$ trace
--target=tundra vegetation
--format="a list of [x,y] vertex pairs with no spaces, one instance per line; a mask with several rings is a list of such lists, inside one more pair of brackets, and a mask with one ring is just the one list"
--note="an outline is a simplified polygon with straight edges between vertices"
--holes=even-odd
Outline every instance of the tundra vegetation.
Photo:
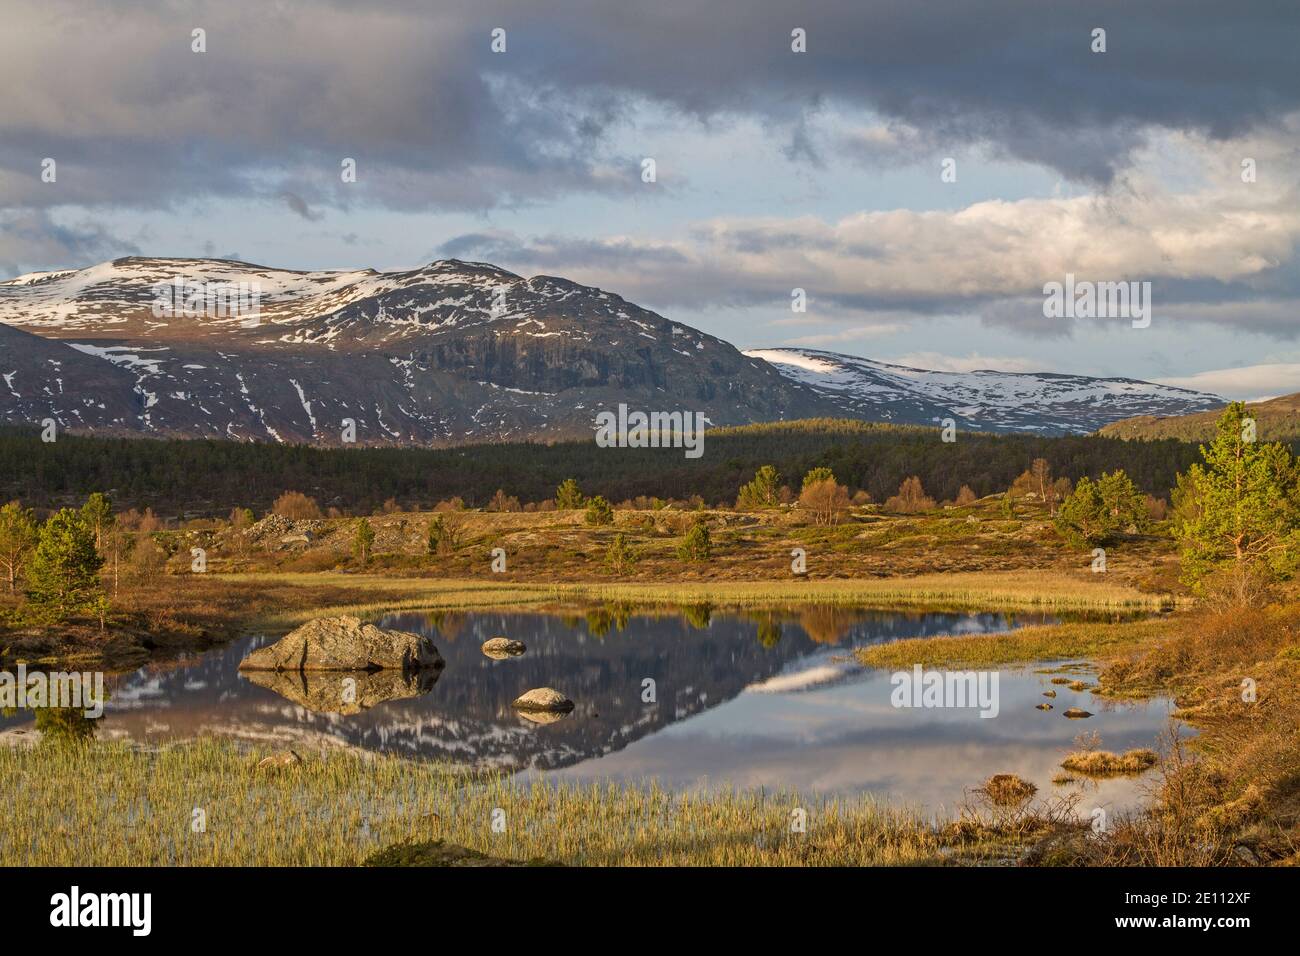
[[[607,464],[634,450],[579,458],[538,447],[539,473],[513,480],[501,447],[461,450],[452,462],[476,481],[460,485],[438,464],[418,483],[399,452],[224,448],[231,470],[249,464],[249,487],[232,494],[217,481],[201,514],[162,507],[195,489],[164,488],[148,506],[143,491],[173,454],[214,455],[210,444],[63,439],[48,453],[70,469],[46,490],[0,508],[0,650],[7,662],[75,661],[124,666],[221,641],[254,624],[281,626],[326,611],[583,603],[604,608],[676,604],[750,607],[920,604],[968,608],[1023,607],[1165,608],[1173,613],[1131,621],[1071,622],[993,634],[896,641],[857,651],[866,666],[995,666],[1056,660],[1091,668],[1085,689],[1102,699],[1170,695],[1199,734],[1190,743],[1174,735],[1157,752],[1110,753],[1091,745],[1064,759],[1062,780],[1151,770],[1156,787],[1152,805],[1094,835],[1073,811],[1072,792],[1033,792],[998,774],[971,790],[971,805],[957,822],[939,826],[903,809],[770,794],[671,795],[650,790],[531,786],[399,760],[338,754],[271,777],[255,770],[260,755],[217,741],[142,753],[46,719],[46,741],[36,748],[0,748],[0,778],[42,789],[0,824],[4,861],[68,862],[75,846],[95,846],[101,862],[356,863],[388,845],[415,858],[438,841],[506,859],[593,863],[860,863],[991,862],[1146,864],[1297,863],[1300,837],[1300,614],[1294,577],[1300,548],[1300,469],[1290,446],[1256,440],[1240,404],[1224,410],[1209,442],[964,437],[942,448],[929,430],[833,424],[759,426],[711,436],[710,454],[738,453],[713,464],[664,466]],[[221,793],[233,821],[222,839],[180,840],[160,812],[142,824],[156,839],[107,828],[101,839],[31,839],[31,833],[68,833],[57,821],[106,819],[97,801],[104,773],[154,808],[194,806],[194,793]],[[492,844],[472,808],[501,806],[536,823]],[[9,486],[30,489],[23,437],[0,437]],[[375,485],[351,501],[340,490],[356,486],[329,462],[347,459]],[[800,840],[788,827],[792,799],[817,821]],[[82,487],[97,455],[123,479]],[[369,844],[346,838],[348,814],[373,821]],[[254,807],[282,815],[285,826],[253,827]],[[1095,573],[1084,548],[1107,549],[1106,573]],[[487,573],[495,547],[510,554],[509,571]],[[441,463],[443,452],[410,452],[412,463]],[[324,806],[347,807],[336,819],[307,820]],[[793,550],[807,554],[806,574],[791,573]],[[261,486],[288,473],[298,480],[269,493]],[[193,548],[208,556],[203,573],[193,571]]]

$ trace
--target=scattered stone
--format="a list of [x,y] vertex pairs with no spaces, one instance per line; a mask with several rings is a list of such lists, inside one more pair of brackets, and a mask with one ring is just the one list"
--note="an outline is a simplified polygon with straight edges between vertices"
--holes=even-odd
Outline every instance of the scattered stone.
[[1053,709],[1053,705],[1047,702],[1043,702],[1036,705],[1036,709],[1045,711],[1049,711]]
[[416,670],[426,668],[441,668],[446,664],[429,638],[414,633],[385,629],[345,616],[311,620],[273,644],[253,651],[239,665],[239,670],[290,671],[372,671],[386,669]]
[[521,655],[526,652],[526,646],[523,642],[503,637],[494,637],[483,643],[481,649],[482,653],[489,658],[500,660]]
[[1070,708],[1064,712],[1064,716],[1070,719],[1082,719],[1092,717],[1093,713],[1077,708]]
[[1042,696],[1053,698],[1057,697],[1057,692],[1053,690],[1049,690],[1044,692],[1043,692]]

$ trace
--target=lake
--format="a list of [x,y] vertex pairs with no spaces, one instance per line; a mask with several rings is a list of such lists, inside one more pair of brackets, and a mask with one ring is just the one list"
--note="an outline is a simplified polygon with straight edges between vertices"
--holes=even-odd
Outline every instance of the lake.
[[[575,610],[551,613],[486,611],[388,614],[376,619],[381,625],[429,635],[446,661],[445,670],[423,684],[379,683],[362,687],[363,712],[347,714],[319,712],[322,687],[333,700],[338,674],[260,684],[236,671],[242,657],[271,639],[254,635],[212,652],[107,678],[111,696],[98,730],[101,739],[128,738],[151,744],[209,733],[306,750],[347,746],[571,781],[656,781],[672,789],[734,786],[852,795],[866,793],[923,807],[937,816],[951,816],[966,793],[993,773],[1015,773],[1039,785],[1041,794],[1066,792],[1051,782],[1079,733],[1095,731],[1108,751],[1155,746],[1169,725],[1170,701],[1112,703],[1057,685],[1031,665],[998,671],[998,715],[986,719],[977,709],[893,707],[891,673],[863,668],[852,659],[853,648],[908,637],[990,632],[1053,620],[1045,615],[892,611],[818,607],[774,612]],[[510,705],[515,696],[536,687],[555,687],[577,703],[574,713],[550,724],[523,719]],[[1143,800],[1144,782],[1129,778],[1085,784],[1083,809],[1131,810]],[[481,642],[500,635],[524,641],[528,651],[519,658],[491,660],[480,651]],[[1062,712],[1073,705],[1095,712],[1088,720],[1068,720]],[[1058,692],[1050,712],[1035,709],[1048,689]],[[32,723],[22,714],[0,720],[7,729]]]

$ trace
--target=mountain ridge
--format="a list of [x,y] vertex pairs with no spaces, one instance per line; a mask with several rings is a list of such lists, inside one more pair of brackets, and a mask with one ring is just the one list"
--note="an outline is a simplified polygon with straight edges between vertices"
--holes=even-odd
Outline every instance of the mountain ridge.
[[[963,429],[1081,434],[1131,415],[1201,411],[1223,403],[1215,396],[1129,380],[1106,380],[1052,373],[941,373],[841,355],[794,349],[747,350],[636,305],[615,294],[554,275],[524,277],[487,263],[445,258],[410,270],[285,270],[227,259],[174,259],[132,256],[80,269],[28,274],[0,283],[0,375],[0,421],[33,424],[48,418],[73,431],[322,444],[346,443],[344,421],[351,421],[358,444],[443,446],[470,442],[591,437],[596,412],[622,404],[648,411],[698,411],[715,427],[830,416],[930,426],[952,416]],[[995,401],[1013,380],[1026,385]]]

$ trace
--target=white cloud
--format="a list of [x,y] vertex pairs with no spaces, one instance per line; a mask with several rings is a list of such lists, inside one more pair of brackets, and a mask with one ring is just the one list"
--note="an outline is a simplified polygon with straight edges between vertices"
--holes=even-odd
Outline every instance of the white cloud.
[[1154,379],[1157,383],[1210,392],[1232,399],[1259,401],[1278,396],[1300,392],[1300,363],[1274,363],[1205,371],[1188,376]]

